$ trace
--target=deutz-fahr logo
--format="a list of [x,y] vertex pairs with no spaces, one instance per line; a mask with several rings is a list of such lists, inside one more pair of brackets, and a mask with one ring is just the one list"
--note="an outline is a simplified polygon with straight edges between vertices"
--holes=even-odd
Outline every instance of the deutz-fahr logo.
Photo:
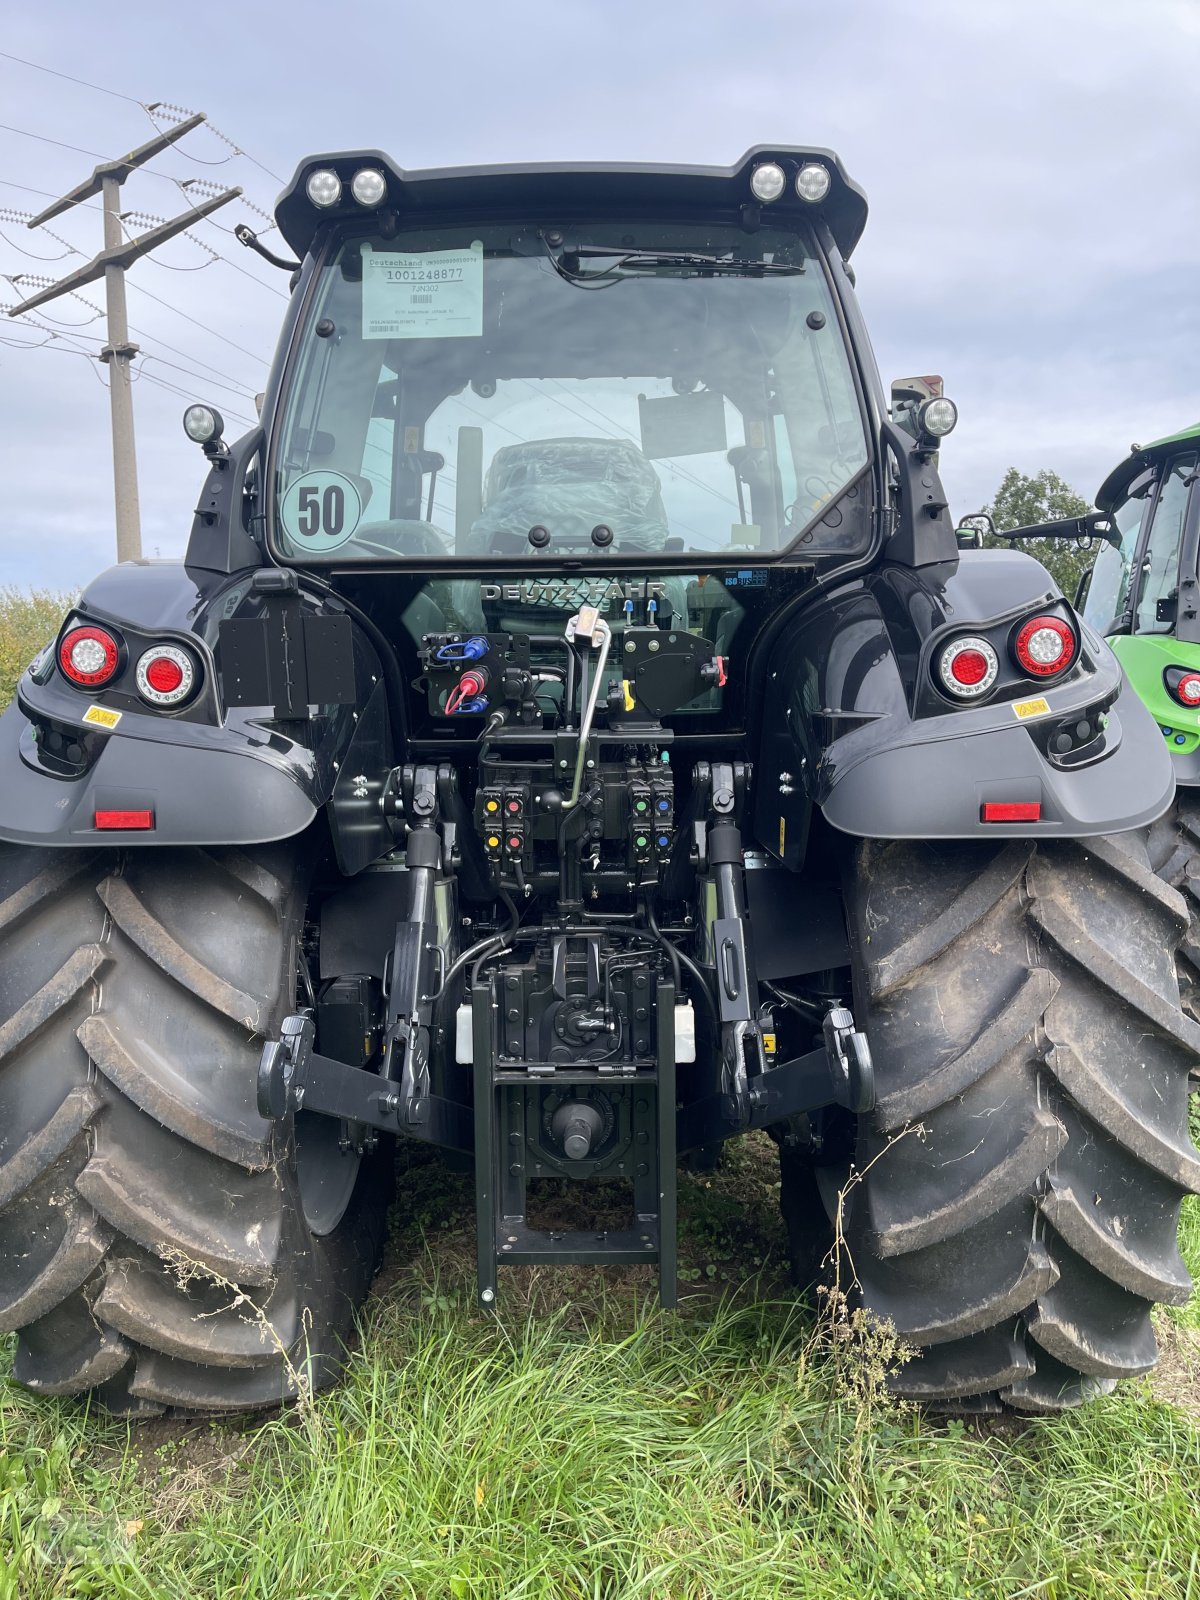
[[592,580],[582,577],[550,579],[508,584],[488,583],[480,584],[481,602],[504,602],[572,609],[582,604],[591,604],[599,610],[619,609],[628,601],[643,603],[652,598],[660,598],[665,592],[665,584],[656,580]]

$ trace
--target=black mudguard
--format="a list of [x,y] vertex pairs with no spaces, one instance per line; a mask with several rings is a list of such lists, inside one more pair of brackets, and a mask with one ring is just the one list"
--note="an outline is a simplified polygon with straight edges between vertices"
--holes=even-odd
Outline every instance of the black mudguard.
[[[963,838],[1001,835],[1083,837],[1144,826],[1161,814],[1174,796],[1174,775],[1160,733],[1107,645],[1075,617],[1082,647],[1075,667],[1049,686],[1003,677],[984,704],[956,706],[934,685],[933,655],[947,638],[964,632],[987,633],[999,650],[1015,622],[1044,605],[1066,606],[1042,565],[1020,552],[974,553],[970,561],[917,569],[888,566],[824,595],[783,623],[769,649],[754,823],[760,842],[794,868],[803,860],[813,807],[844,833],[873,838]],[[1040,802],[1038,823],[984,823],[982,805],[995,802]],[[1086,722],[1095,733],[1063,756],[1054,741]]]
[[[220,575],[173,563],[128,563],[100,575],[75,608],[80,618],[109,624],[123,640],[129,661],[154,640],[183,643],[202,663],[203,684],[192,702],[178,715],[155,712],[130,692],[128,671],[121,672],[114,687],[91,695],[67,683],[57,671],[25,671],[12,706],[0,718],[0,840],[40,846],[252,845],[288,838],[304,830],[327,807],[342,870],[354,873],[389,847],[390,838],[379,809],[380,785],[392,758],[392,739],[382,673],[371,643],[354,628],[355,705],[318,707],[306,720],[276,721],[269,706],[227,709],[221,702],[218,675],[220,622],[245,613],[253,574]],[[96,812],[117,810],[151,811],[152,829],[97,831]],[[110,732],[84,719],[93,705],[120,717]],[[362,773],[371,774],[370,792],[363,793]]]

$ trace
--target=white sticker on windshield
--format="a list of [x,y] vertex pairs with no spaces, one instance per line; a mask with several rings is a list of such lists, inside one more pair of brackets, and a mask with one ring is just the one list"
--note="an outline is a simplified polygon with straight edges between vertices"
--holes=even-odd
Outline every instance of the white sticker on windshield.
[[468,249],[415,252],[378,251],[365,242],[361,248],[363,267],[362,300],[362,336],[364,340],[469,337],[482,335],[483,309],[483,243],[475,240]]
[[296,551],[303,553],[325,554],[337,549],[352,538],[361,518],[363,506],[359,489],[349,477],[331,470],[310,470],[292,482],[283,497],[280,509],[281,522]]

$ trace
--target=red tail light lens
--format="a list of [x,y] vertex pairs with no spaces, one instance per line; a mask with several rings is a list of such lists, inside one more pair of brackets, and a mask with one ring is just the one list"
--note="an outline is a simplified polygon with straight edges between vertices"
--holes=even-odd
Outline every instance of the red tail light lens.
[[81,626],[70,629],[59,645],[58,659],[60,668],[69,681],[81,687],[98,688],[106,684],[115,676],[119,662],[119,649],[115,638],[103,628],[92,626]]
[[1049,677],[1060,673],[1070,666],[1076,655],[1076,642],[1074,632],[1066,621],[1056,616],[1044,615],[1033,617],[1022,624],[1013,642],[1013,649],[1019,665],[1024,672],[1035,677]]
[[1191,709],[1200,709],[1200,672],[1174,668],[1168,668],[1166,676],[1167,689],[1179,703]]
[[942,686],[958,699],[973,699],[985,694],[996,680],[999,663],[994,647],[984,638],[964,635],[945,646],[937,660],[937,673]]
[[159,707],[171,707],[182,703],[192,694],[196,681],[196,668],[191,656],[184,650],[176,646],[158,645],[146,651],[138,660],[135,676],[139,694],[150,704]]

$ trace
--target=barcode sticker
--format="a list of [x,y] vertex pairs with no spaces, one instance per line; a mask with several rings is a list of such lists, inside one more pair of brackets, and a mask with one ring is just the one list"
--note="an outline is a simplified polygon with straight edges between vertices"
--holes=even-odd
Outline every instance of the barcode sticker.
[[412,339],[481,336],[483,315],[483,241],[476,241],[465,249],[417,252],[376,251],[368,242],[361,246],[363,265],[362,294],[362,338],[367,339]]

